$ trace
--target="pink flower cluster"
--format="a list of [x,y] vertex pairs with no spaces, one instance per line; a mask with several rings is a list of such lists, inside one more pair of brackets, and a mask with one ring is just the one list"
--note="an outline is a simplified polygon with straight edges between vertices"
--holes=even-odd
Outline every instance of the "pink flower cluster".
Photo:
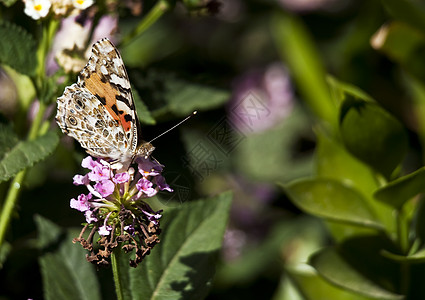
[[[129,209],[143,199],[155,196],[159,190],[173,191],[166,183],[164,178],[161,174],[162,170],[162,166],[156,161],[148,158],[138,158],[136,162],[138,166],[138,172],[131,168],[124,172],[117,172],[111,164],[101,159],[93,159],[90,155],[82,160],[82,166],[91,171],[85,175],[75,175],[73,179],[75,185],[85,185],[89,191],[88,195],[84,194],[79,195],[76,199],[71,199],[70,206],[85,214],[86,222],[90,224],[103,219],[103,226],[99,227],[98,233],[101,235],[109,235],[112,227],[108,225],[110,216],[113,211],[120,211],[122,206]],[[155,222],[162,216],[158,213],[141,209],[140,212],[146,215],[149,220]]]
[[[85,185],[90,193],[80,195],[75,199],[71,199],[70,206],[85,214],[86,222],[79,236],[73,239],[74,243],[79,243],[91,253],[85,257],[88,261],[99,266],[108,265],[108,259],[114,250],[119,247],[126,252],[135,252],[134,259],[130,259],[130,266],[136,267],[150,252],[159,241],[160,228],[159,221],[162,216],[160,211],[155,211],[143,200],[155,195],[161,190],[172,191],[161,174],[163,167],[154,159],[139,157],[134,161],[137,171],[132,167],[125,170],[118,170],[120,164],[112,164],[102,159],[94,159],[89,156],[82,161],[82,166],[91,171],[85,175],[74,175],[74,185]],[[88,236],[84,238],[86,230],[90,230]],[[96,241],[96,233],[100,236]],[[98,246],[93,245],[97,241]]]

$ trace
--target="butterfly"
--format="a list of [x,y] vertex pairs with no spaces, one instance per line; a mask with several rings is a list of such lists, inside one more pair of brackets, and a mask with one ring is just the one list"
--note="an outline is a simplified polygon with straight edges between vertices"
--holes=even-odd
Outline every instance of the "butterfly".
[[95,157],[102,158],[114,163],[120,163],[128,167],[136,157],[149,157],[154,149],[153,145],[141,139],[140,124],[136,112],[129,79],[122,59],[117,49],[106,37],[93,44],[91,55],[86,65],[80,73],[77,82],[65,88],[63,95],[57,99],[58,106],[56,118],[56,122],[64,133],[76,139],[86,151],[89,154]]

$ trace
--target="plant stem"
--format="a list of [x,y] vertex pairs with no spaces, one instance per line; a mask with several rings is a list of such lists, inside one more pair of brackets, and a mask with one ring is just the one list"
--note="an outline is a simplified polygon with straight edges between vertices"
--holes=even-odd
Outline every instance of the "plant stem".
[[26,173],[26,170],[21,170],[15,177],[12,181],[10,185],[8,193],[1,212],[0,219],[0,249],[3,244],[8,227],[15,207],[16,201],[20,192],[22,183]]
[[[409,250],[409,229],[408,222],[406,219],[406,215],[404,210],[402,208],[398,209],[396,214],[397,226],[397,230],[398,240],[399,246],[403,254],[407,255]],[[403,260],[400,264],[400,271],[401,275],[400,280],[400,292],[405,295],[408,293],[410,284],[410,272],[411,270],[409,262]]]
[[40,105],[37,113],[33,121],[29,132],[27,138],[27,140],[33,140],[38,137],[40,128],[42,123],[44,114],[47,107],[46,106],[44,102],[45,101],[40,101],[39,104]]
[[116,250],[112,252],[111,257],[111,263],[112,267],[113,277],[115,284],[115,288],[118,300],[122,300],[124,299],[123,294],[119,273],[120,273],[119,267],[117,259],[117,256],[119,256],[119,250]]
[[[12,181],[9,188],[0,216],[0,247],[2,246],[5,239],[5,236],[17,201],[26,172],[26,168],[17,174]],[[34,140],[38,136],[42,122],[43,116],[46,109],[46,106],[43,101],[40,101],[40,106],[38,111],[33,121],[29,132],[26,140]]]
[[[45,84],[44,80],[45,76],[45,59],[50,48],[50,44],[54,34],[58,26],[58,21],[53,20],[48,25],[48,27],[43,30],[43,38],[37,53],[38,57],[38,71],[36,76],[33,80],[37,93],[40,105],[37,113],[31,125],[27,138],[27,140],[34,140],[39,136],[44,114],[46,109],[46,105],[47,99],[42,98],[45,94],[44,88]],[[26,168],[17,174],[11,182],[0,216],[0,249],[3,244],[8,227],[12,217],[26,172]]]
[[409,236],[408,238],[409,232],[409,228],[408,223],[406,219],[405,213],[402,208],[398,210],[397,210],[396,214],[397,230],[397,238],[400,249],[402,253],[407,254],[409,249]]
[[159,0],[155,5],[149,12],[140,22],[136,27],[135,29],[125,36],[123,38],[120,44],[120,46],[125,46],[129,44],[135,37],[141,34],[145,31],[154,23],[170,8],[170,4],[168,1],[164,0]]

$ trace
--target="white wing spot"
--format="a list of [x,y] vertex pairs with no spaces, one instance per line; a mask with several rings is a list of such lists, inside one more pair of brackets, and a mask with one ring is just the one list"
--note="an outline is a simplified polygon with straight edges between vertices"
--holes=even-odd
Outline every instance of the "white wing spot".
[[111,78],[110,81],[115,84],[118,85],[122,86],[124,88],[130,88],[130,85],[128,81],[124,78],[120,77],[115,74],[110,74]]
[[100,68],[101,73],[105,75],[109,74],[108,73],[108,70],[107,69],[103,64]]
[[114,47],[109,43],[105,42],[106,43],[101,43],[100,48],[99,46],[99,50],[103,53],[108,54],[110,52],[114,51]]

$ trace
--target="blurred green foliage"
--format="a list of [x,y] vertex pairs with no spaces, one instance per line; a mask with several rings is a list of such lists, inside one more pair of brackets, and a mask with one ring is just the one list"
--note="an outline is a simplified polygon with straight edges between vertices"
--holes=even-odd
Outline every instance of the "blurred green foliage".
[[[128,283],[123,299],[255,299],[295,300],[340,299],[423,299],[425,274],[425,206],[423,202],[425,138],[425,5],[414,0],[356,1],[291,1],[287,0],[261,1],[250,0],[160,1],[143,1],[142,12],[134,15],[129,7],[121,6],[114,13],[119,22],[117,41],[131,81],[144,140],[151,140],[197,109],[198,115],[155,142],[154,157],[165,166],[164,175],[175,191],[171,194],[159,194],[151,204],[156,209],[164,209],[161,242],[136,270],[127,269],[127,256],[119,257],[122,281]],[[32,298],[37,299],[116,299],[110,270],[96,270],[84,260],[85,251],[70,242],[82,220],[81,215],[69,208],[69,200],[80,192],[72,183],[72,175],[82,172],[79,163],[85,154],[76,142],[53,133],[56,97],[62,94],[64,86],[75,82],[77,74],[66,74],[61,68],[52,76],[45,74],[44,64],[58,25],[56,20],[34,21],[24,14],[22,1],[0,1],[0,26],[0,95],[3,75],[11,78],[18,95],[15,99],[0,96],[0,202],[3,213],[19,174],[24,170],[16,196],[20,201],[8,210],[11,220],[0,249],[0,299]],[[41,101],[40,117],[33,118],[34,97]],[[97,21],[111,1],[98,1]],[[31,135],[35,123],[40,131]]]

